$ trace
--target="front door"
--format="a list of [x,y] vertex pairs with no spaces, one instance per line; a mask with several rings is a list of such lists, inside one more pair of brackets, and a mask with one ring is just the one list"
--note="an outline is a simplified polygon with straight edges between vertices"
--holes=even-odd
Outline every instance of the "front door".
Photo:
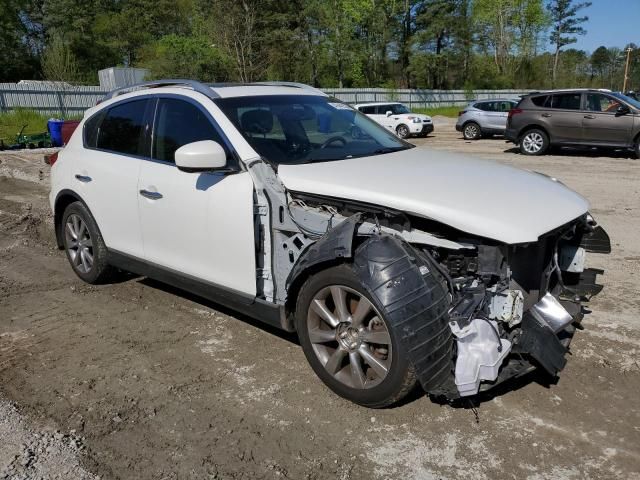
[[256,295],[255,237],[253,226],[253,181],[247,172],[227,173],[189,173],[181,171],[175,166],[174,152],[181,146],[200,140],[214,140],[226,148],[229,160],[233,158],[210,112],[201,105],[183,97],[158,98],[155,115],[151,154],[152,159],[141,165],[138,198],[145,258],[149,262],[195,278],[223,286],[244,294]]
[[629,145],[631,141],[631,134],[634,121],[634,116],[630,112],[622,114],[618,112],[618,108],[622,106],[621,102],[612,96],[601,93],[588,93],[586,96],[586,104],[583,116],[583,139],[585,143],[591,143],[600,145],[625,146]]

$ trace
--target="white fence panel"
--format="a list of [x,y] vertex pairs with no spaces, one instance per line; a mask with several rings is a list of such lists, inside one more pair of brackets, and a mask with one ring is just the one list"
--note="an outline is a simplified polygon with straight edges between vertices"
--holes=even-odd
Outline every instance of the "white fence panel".
[[[0,113],[20,108],[32,109],[50,115],[70,117],[80,115],[87,109],[95,105],[108,92],[98,86],[72,86],[64,87],[42,84],[22,84],[0,83]],[[391,101],[402,102],[410,108],[430,108],[442,106],[462,106],[475,99],[508,98],[517,98],[531,91],[521,90],[478,90],[471,92],[460,90],[437,90],[397,89],[393,90],[377,88],[337,89],[322,89],[328,94],[348,103],[384,102]]]

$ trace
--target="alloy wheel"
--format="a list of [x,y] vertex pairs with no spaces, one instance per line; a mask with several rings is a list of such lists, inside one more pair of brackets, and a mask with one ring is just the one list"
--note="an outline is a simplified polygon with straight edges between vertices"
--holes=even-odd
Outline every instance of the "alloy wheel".
[[67,251],[72,264],[75,269],[82,273],[86,273],[90,272],[94,264],[93,245],[89,230],[83,219],[78,214],[71,214],[67,219],[65,226],[65,235]]
[[523,137],[522,142],[523,147],[526,152],[533,154],[538,153],[542,149],[544,144],[544,140],[541,134],[537,132],[530,132]]
[[392,358],[392,349],[391,338],[385,323],[377,310],[367,298],[353,289],[340,285],[333,285],[321,289],[313,298],[310,304],[307,316],[308,335],[316,356],[327,372],[340,382],[352,388],[361,389],[371,388],[381,383],[386,377],[390,370]]
[[407,127],[403,125],[400,125],[397,129],[397,133],[400,138],[405,138],[409,135],[409,131]]
[[464,130],[464,134],[465,138],[470,139],[475,139],[477,138],[479,134],[478,127],[474,124],[470,124],[466,126]]

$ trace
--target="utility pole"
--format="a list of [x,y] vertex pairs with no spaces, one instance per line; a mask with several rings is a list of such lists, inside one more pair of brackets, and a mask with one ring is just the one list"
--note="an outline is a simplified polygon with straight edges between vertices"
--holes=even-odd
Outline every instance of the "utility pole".
[[627,90],[628,73],[630,60],[630,55],[632,50],[631,46],[626,49],[626,60],[624,76],[623,85],[623,92],[624,94]]

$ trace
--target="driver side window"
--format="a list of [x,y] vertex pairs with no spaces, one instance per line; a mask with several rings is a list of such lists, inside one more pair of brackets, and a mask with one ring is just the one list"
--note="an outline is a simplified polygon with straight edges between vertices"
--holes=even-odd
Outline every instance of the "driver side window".
[[223,140],[205,113],[193,104],[183,100],[171,98],[161,98],[158,102],[155,119],[155,126],[153,135],[152,158],[168,162],[175,163],[175,151],[179,148],[190,143],[203,140],[212,140],[220,144],[225,150],[229,160],[230,154]]

